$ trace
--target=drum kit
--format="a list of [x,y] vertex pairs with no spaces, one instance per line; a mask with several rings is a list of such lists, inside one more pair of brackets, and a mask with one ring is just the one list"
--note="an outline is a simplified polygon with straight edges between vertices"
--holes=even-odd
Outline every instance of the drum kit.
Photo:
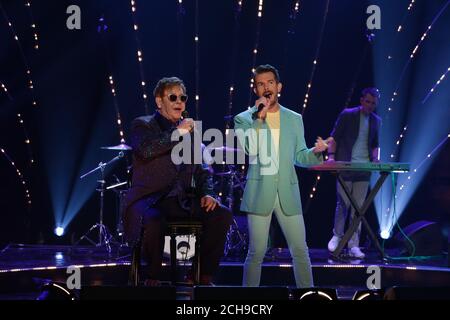
[[[99,208],[99,215],[98,222],[91,226],[89,230],[73,244],[76,246],[84,240],[97,247],[104,247],[109,255],[112,252],[111,245],[117,243],[114,237],[103,222],[104,214],[104,199],[106,190],[114,189],[120,186],[127,184],[127,182],[120,182],[110,186],[106,187],[105,173],[105,169],[112,165],[125,156],[124,152],[131,150],[131,147],[121,143],[120,145],[108,147],[104,147],[100,148],[103,149],[119,151],[118,155],[111,159],[106,163],[100,162],[98,166],[81,176],[80,179],[83,179],[92,174],[100,171],[100,178],[98,181],[98,186],[95,190],[99,192],[99,199],[100,203]],[[98,241],[91,239],[90,235],[98,228]]]
[[[98,222],[91,226],[89,230],[80,238],[75,242],[75,246],[84,240],[98,247],[104,247],[110,255],[112,245],[127,246],[124,238],[122,217],[124,198],[130,186],[131,179],[130,176],[131,166],[127,166],[127,171],[128,181],[121,182],[114,174],[116,182],[106,187],[105,173],[105,169],[120,159],[127,159],[126,153],[133,151],[131,147],[123,143],[118,145],[101,147],[101,149],[119,152],[117,155],[106,163],[100,162],[98,166],[81,176],[80,180],[94,173],[100,173],[100,177],[97,190],[99,193],[99,211]],[[242,168],[235,165],[226,163],[217,165],[222,169],[219,173],[212,170],[215,190],[221,203],[226,206],[233,212],[236,203],[235,198],[242,194],[245,187],[245,175]],[[230,258],[239,258],[246,254],[248,245],[248,239],[247,230],[242,226],[244,223],[242,217],[233,214],[233,221],[227,234],[224,252],[224,256]],[[119,199],[117,207],[116,224],[116,237],[111,233],[103,222],[105,193],[110,190],[114,190],[117,194]],[[180,253],[177,257],[179,259],[192,257],[194,247],[191,238],[177,240]],[[243,151],[237,149],[226,147],[218,147],[210,150],[219,151],[225,153],[238,153]],[[98,230],[97,241],[91,238],[95,230]],[[188,246],[187,250],[184,246]]]

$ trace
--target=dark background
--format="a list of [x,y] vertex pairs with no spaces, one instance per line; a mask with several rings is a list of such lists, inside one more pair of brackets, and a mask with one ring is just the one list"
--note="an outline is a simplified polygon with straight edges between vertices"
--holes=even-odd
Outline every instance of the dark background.
[[[99,148],[120,143],[113,100],[108,81],[109,74],[114,76],[119,108],[127,139],[129,126],[133,118],[145,113],[138,62],[136,56],[137,48],[129,0],[110,1],[92,0],[57,1],[39,0],[32,1],[33,16],[39,34],[39,50],[34,50],[30,16],[24,1],[2,0],[1,5],[15,28],[26,60],[31,69],[37,106],[32,106],[32,96],[27,87],[26,69],[18,47],[4,16],[0,16],[0,81],[6,84],[12,100],[0,89],[0,146],[8,153],[25,176],[30,189],[32,205],[27,207],[22,186],[9,162],[0,153],[0,247],[10,242],[43,243],[69,243],[80,236],[98,220],[99,200],[95,188],[96,175],[80,183],[79,176],[102,161],[106,162],[118,153]],[[178,1],[149,1],[137,0],[137,16],[150,111],[154,108],[151,93],[158,79],[164,76],[178,76],[185,81],[190,98],[188,105],[189,112],[204,121],[203,128],[224,128],[229,99],[229,86],[234,83],[233,115],[243,111],[249,104],[249,85],[257,26],[257,0],[243,1],[242,12],[237,16],[237,1],[213,1],[199,0],[199,74],[197,79],[194,41],[195,15],[195,0],[183,1],[183,11],[179,12]],[[373,55],[372,46],[382,32],[391,34],[396,30],[391,27],[374,31],[375,38],[369,44],[366,34],[366,7],[373,2],[350,0],[331,0],[330,5],[304,120],[307,145],[312,146],[317,136],[327,137],[350,95],[350,105],[357,105],[361,88],[379,85],[374,82]],[[326,0],[301,1],[298,16],[291,16],[295,1],[265,0],[256,64],[269,63],[279,68],[283,87],[280,103],[297,112],[301,111],[318,44]],[[439,221],[444,234],[448,225],[450,205],[449,169],[450,151],[447,142],[399,220],[404,225],[423,219]],[[335,183],[333,177],[324,174],[314,198],[310,203],[308,197],[317,174],[298,169],[309,247],[325,247],[331,236],[335,203]],[[57,238],[53,233],[55,225],[53,199],[63,195],[61,206],[66,207],[71,194],[73,201],[78,201],[76,190],[83,190],[89,194],[86,200],[79,199],[81,207],[62,238]],[[420,13],[441,6],[446,1],[417,1],[414,15],[413,44],[428,21]],[[389,26],[397,24],[410,1],[376,1],[394,20],[388,22]],[[117,193],[108,191],[105,200],[105,222],[114,231],[117,218]],[[66,8],[73,3],[81,7],[81,30],[67,30],[66,25]],[[114,173],[122,180],[126,179],[125,161],[121,161],[107,175],[108,185],[115,182]],[[17,113],[21,113],[31,144],[31,149],[35,163],[31,164],[23,129],[18,123]],[[97,32],[98,20],[103,15],[109,30],[101,34]],[[367,215],[374,229],[379,230],[372,207]],[[447,11],[444,22],[436,32],[448,31],[449,15]],[[194,100],[196,92],[200,95],[199,111],[196,115]],[[200,92],[194,87],[197,80]],[[391,92],[381,92],[387,97]]]

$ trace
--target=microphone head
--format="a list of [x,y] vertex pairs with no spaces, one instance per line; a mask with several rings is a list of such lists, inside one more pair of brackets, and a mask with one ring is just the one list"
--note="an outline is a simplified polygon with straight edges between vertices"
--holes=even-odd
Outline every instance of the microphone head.
[[182,115],[181,113],[183,119],[188,118],[189,118],[189,114],[187,110],[182,111]]

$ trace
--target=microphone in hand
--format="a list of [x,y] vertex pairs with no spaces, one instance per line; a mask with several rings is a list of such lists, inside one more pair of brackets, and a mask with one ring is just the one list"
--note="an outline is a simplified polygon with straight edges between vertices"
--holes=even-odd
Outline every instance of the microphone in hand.
[[180,118],[180,121],[177,127],[179,129],[185,130],[188,132],[192,132],[194,128],[194,122],[192,118],[189,118],[189,114],[188,111],[184,110],[182,113],[182,121]]
[[[257,108],[257,112],[256,110],[252,115],[252,119],[254,120],[258,118],[259,116],[259,114],[265,106],[264,103],[260,103]],[[266,93],[265,95],[264,93],[264,97],[267,99],[269,99],[271,94],[270,93]]]

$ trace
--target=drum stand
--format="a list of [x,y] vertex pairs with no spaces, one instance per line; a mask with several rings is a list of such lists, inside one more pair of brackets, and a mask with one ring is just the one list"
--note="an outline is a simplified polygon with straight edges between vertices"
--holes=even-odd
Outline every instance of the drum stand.
[[[240,230],[236,220],[234,217],[232,223],[227,234],[226,241],[224,249],[224,256],[229,256],[233,252],[238,250],[241,252],[245,252],[248,244],[244,236]],[[239,187],[243,189],[244,184],[241,180],[237,171],[235,170],[234,165],[229,165],[229,172],[228,170],[229,179],[227,187],[228,187],[228,193],[226,199],[227,205],[231,212],[233,211],[234,201],[234,196],[233,192],[235,188]]]
[[[104,199],[104,195],[106,190],[105,185],[104,171],[106,167],[114,162],[119,159],[123,157],[123,152],[120,152],[119,155],[114,158],[107,163],[100,163],[97,167],[85,174],[80,177],[81,180],[85,177],[98,170],[100,170],[101,174],[101,179],[97,181],[99,183],[99,187],[95,190],[100,193],[100,201],[99,218],[98,222],[91,227],[79,240],[75,242],[74,246],[76,246],[83,240],[85,240],[97,247],[102,247],[104,246],[109,255],[111,252],[111,244],[114,239],[112,235],[107,228],[103,223]],[[98,242],[93,241],[95,240],[90,239],[88,235],[92,233],[92,232],[98,228]]]

